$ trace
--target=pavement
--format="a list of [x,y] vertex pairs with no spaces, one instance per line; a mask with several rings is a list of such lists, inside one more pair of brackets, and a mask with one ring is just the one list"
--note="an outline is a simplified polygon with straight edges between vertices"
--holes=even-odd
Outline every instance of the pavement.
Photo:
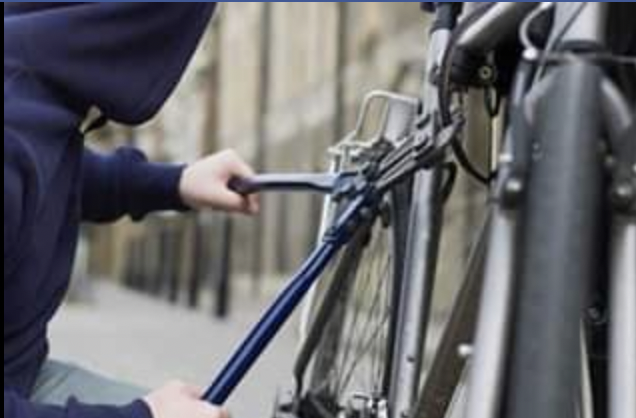
[[[188,310],[126,290],[105,281],[92,284],[94,297],[89,303],[74,302],[66,305],[51,328],[52,357],[78,364],[100,373],[149,388],[155,388],[172,379],[179,379],[206,388],[224,364],[228,357],[276,294],[274,290],[265,291],[265,297],[255,298],[246,291],[236,291],[231,319],[224,321],[215,320],[209,313]],[[271,418],[275,399],[279,390],[290,389],[292,362],[297,346],[297,321],[293,320],[284,330],[233,396],[228,404],[234,418]]]

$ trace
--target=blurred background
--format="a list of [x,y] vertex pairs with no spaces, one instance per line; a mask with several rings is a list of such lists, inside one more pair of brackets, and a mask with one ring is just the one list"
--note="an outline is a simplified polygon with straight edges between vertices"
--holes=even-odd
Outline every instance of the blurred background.
[[[372,89],[388,89],[417,96],[423,75],[428,27],[417,3],[384,2],[288,3],[223,3],[177,92],[154,122],[135,130],[111,125],[92,138],[92,145],[105,151],[125,144],[140,147],[154,160],[185,163],[226,148],[234,148],[261,172],[292,172],[324,170],[327,164],[326,149],[353,127],[361,99]],[[87,227],[84,231],[71,298],[53,329],[53,354],[150,387],[176,376],[205,386],[243,335],[315,243],[321,206],[319,197],[302,195],[265,196],[262,215],[256,219],[232,218],[214,213],[154,216],[137,225],[127,221],[108,227]],[[484,196],[471,181],[462,178],[448,207],[437,313],[442,318],[458,284]],[[271,413],[273,397],[290,379],[291,360],[298,344],[295,324],[290,324],[231,404],[235,417]],[[469,142],[478,148],[480,137]]]

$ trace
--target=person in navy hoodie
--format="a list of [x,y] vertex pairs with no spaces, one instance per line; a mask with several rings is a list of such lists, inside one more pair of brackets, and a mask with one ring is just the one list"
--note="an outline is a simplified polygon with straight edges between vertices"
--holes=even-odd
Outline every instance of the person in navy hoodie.
[[139,221],[152,211],[201,209],[208,208],[247,213],[257,212],[257,203],[232,193],[225,185],[231,176],[251,176],[252,170],[234,152],[223,152],[185,167],[150,163],[140,151],[125,147],[108,156],[95,153],[85,146],[81,127],[91,109],[98,109],[106,119],[133,126],[147,121],[161,108],[180,78],[214,12],[215,3],[4,3],[4,418],[221,418],[226,412],[198,400],[200,391],[182,383],[173,383],[149,395],[137,389],[49,359],[47,329],[67,290],[81,222],[110,222],[126,216]]

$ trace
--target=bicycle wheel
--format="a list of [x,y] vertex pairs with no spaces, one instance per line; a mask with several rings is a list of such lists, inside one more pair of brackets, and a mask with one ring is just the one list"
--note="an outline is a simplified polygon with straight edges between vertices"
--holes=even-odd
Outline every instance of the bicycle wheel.
[[551,77],[553,87],[545,97],[536,121],[537,149],[529,179],[524,228],[524,238],[520,255],[521,268],[509,379],[506,412],[506,418],[573,418],[577,416],[582,383],[581,362],[581,322],[588,293],[601,268],[603,192],[603,158],[600,113],[597,109],[602,72],[590,64],[577,63],[555,69]]
[[409,206],[408,187],[399,188],[387,196],[377,217],[364,228],[359,231],[343,253],[333,269],[333,274],[328,288],[320,298],[314,318],[297,363],[297,379],[305,383],[301,389],[295,402],[295,415],[304,418],[319,418],[341,416],[358,416],[364,410],[369,412],[386,400],[389,390],[391,365],[396,317],[395,309],[400,287]]

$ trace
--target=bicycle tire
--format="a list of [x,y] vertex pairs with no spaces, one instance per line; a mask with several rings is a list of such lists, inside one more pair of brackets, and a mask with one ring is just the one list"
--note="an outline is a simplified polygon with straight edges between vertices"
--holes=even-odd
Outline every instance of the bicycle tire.
[[510,366],[504,409],[506,418],[573,418],[577,416],[577,404],[581,388],[581,325],[589,291],[600,269],[604,177],[603,170],[602,129],[598,108],[602,72],[592,64],[573,63],[555,68],[550,75],[553,86],[545,96],[535,122],[537,152],[534,156],[530,172],[523,219],[519,277]]
[[[318,303],[308,335],[301,348],[296,369],[297,379],[307,383],[306,387],[301,387],[298,395],[296,416],[303,418],[324,418],[328,416],[336,416],[345,409],[352,396],[366,392],[371,396],[384,397],[388,394],[392,367],[394,332],[397,320],[396,309],[402,277],[402,262],[405,252],[406,234],[410,204],[410,186],[399,186],[387,196],[381,214],[370,224],[358,231],[350,244],[346,247],[333,270],[330,284]],[[369,274],[377,273],[380,265],[382,283],[386,292],[382,297],[385,310],[381,317],[383,329],[375,347],[383,358],[381,366],[369,383],[375,387],[345,387],[332,381],[338,367],[343,368],[345,351],[356,343],[355,338],[366,339],[350,322],[360,300],[373,301],[382,289],[377,287],[371,291],[367,288],[369,284],[364,280],[374,280]],[[346,378],[354,386],[365,386],[354,376]],[[373,310],[356,314],[366,315],[367,321],[374,314]],[[388,264],[377,264],[379,257],[385,257]],[[355,373],[367,373],[361,366]],[[374,268],[369,269],[369,261],[376,263]],[[378,257],[377,248],[381,250]]]

